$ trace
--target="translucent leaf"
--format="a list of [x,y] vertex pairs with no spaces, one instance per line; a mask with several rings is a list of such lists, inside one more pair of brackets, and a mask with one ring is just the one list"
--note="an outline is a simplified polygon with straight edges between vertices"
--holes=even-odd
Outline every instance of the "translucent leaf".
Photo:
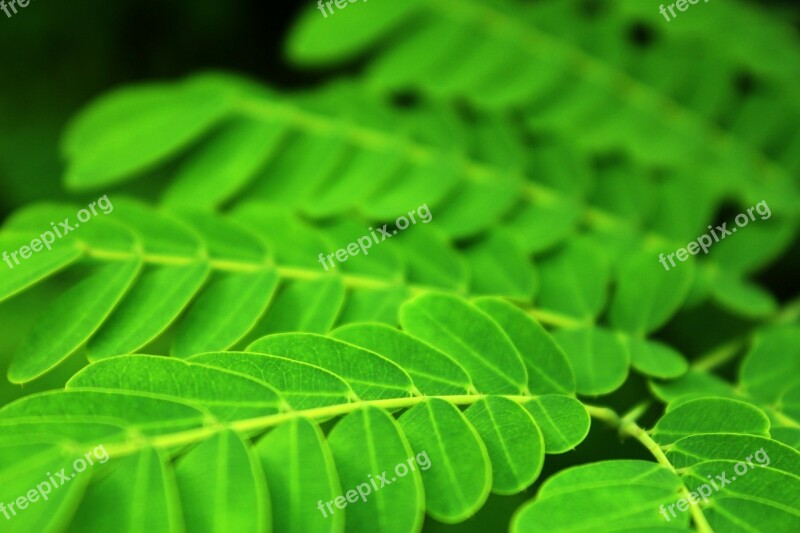
[[[71,378],[67,385],[67,389],[96,388],[151,393],[199,404],[221,418],[227,420],[276,413],[282,406],[282,399],[275,390],[266,384],[240,374],[200,364],[190,363],[174,358],[140,355],[130,355],[106,359],[86,367]],[[214,387],[206,387],[213,382]]]
[[266,268],[260,271],[217,274],[211,279],[178,324],[172,349],[172,355],[184,357],[197,353],[206,351],[223,350],[230,347],[247,334],[255,325],[267,307],[277,284],[277,272],[271,268]]
[[354,324],[336,329],[331,333],[333,337],[375,352],[388,358],[407,371],[419,391],[428,395],[454,395],[467,393],[472,387],[469,377],[465,371],[449,357],[421,341],[394,328],[379,324]]
[[450,356],[468,372],[476,388],[483,393],[519,393],[527,386],[527,374],[520,356],[507,336],[493,320],[473,306],[455,297],[443,294],[425,294],[406,302],[401,308],[400,322],[406,331]]
[[575,448],[587,436],[590,426],[590,417],[583,405],[575,399],[565,396],[553,394],[546,394],[532,399],[522,404],[534,418],[542,434],[546,453],[551,454],[563,453]]
[[[424,491],[419,471],[410,467],[412,458],[426,450],[412,450],[400,430],[398,423],[383,410],[368,406],[343,418],[330,433],[328,439],[340,477],[342,489],[348,491],[334,499],[334,515],[346,507],[346,531],[361,531],[373,528],[387,532],[408,532],[420,530],[423,514]],[[438,466],[431,463],[431,468]]]
[[665,519],[659,513],[659,506],[676,502],[681,480],[666,467],[650,462],[630,460],[614,461],[605,461],[568,468],[548,479],[541,487],[536,498],[522,507],[517,513],[512,524],[511,531],[519,533],[541,529],[554,532],[592,531],[607,529],[610,520],[615,530],[653,531],[666,527],[681,529],[688,527],[689,513],[679,513],[667,527]]
[[[201,532],[212,532],[224,529],[258,532],[270,531],[270,515],[268,491],[261,466],[248,444],[234,432],[224,431],[196,446],[178,460],[175,469],[175,477],[180,495],[185,527],[189,530]],[[229,487],[236,487],[235,493]]]
[[621,336],[599,327],[566,329],[555,332],[553,336],[556,341],[561,347],[569,360],[574,371],[578,393],[586,395],[598,395],[608,393],[618,388],[628,376],[629,355]]
[[[274,429],[257,443],[256,449],[269,484],[275,532],[304,533],[308,531],[339,532],[344,530],[344,513],[336,512],[331,513],[324,505],[342,493],[341,487],[331,451],[320,429],[312,422],[303,418],[293,418]],[[315,512],[313,508],[320,508],[320,513]]]
[[481,298],[474,300],[474,304],[493,319],[501,327],[511,340],[526,366],[528,377],[528,390],[535,394],[557,393],[570,394],[575,393],[575,377],[569,362],[561,348],[538,322],[518,308],[499,298]]
[[301,333],[273,334],[257,340],[248,347],[249,351],[282,356],[319,366],[336,374],[348,382],[359,397],[365,400],[408,396],[412,394],[413,387],[411,379],[407,373],[394,363],[382,356],[347,343],[317,335]]
[[341,404],[349,401],[356,396],[347,384],[338,376],[319,367],[286,358],[255,353],[233,352],[213,352],[191,356],[187,361],[224,369],[251,377],[280,391],[282,397],[292,408],[297,410]]
[[636,334],[648,333],[662,326],[676,312],[687,296],[693,274],[693,265],[690,261],[685,263],[678,263],[667,272],[659,263],[657,254],[643,250],[623,263],[617,275],[617,288],[611,303],[609,318],[614,327]]
[[35,326],[17,353],[9,368],[8,379],[16,383],[23,383],[37,378],[52,369],[87,341],[90,336],[97,330],[130,287],[138,273],[141,263],[138,259],[108,264],[99,268],[91,275],[61,294],[45,315]]
[[429,466],[420,472],[425,489],[427,513],[437,520],[446,523],[457,523],[470,516],[481,507],[489,495],[492,483],[492,471],[486,447],[476,431],[458,409],[443,400],[432,399],[410,409],[400,417],[399,422],[413,450],[424,450]]
[[166,158],[198,138],[230,112],[233,104],[232,96],[197,80],[190,80],[178,86],[153,84],[121,89],[101,98],[86,109],[75,119],[65,135],[62,146],[63,152],[72,159],[65,179],[69,186],[78,189],[95,188],[120,182]]
[[475,428],[485,443],[492,465],[492,491],[498,494],[514,494],[529,486],[538,476],[544,463],[544,441],[541,433],[532,416],[516,402],[500,397],[489,397],[480,400],[468,408],[463,414]]

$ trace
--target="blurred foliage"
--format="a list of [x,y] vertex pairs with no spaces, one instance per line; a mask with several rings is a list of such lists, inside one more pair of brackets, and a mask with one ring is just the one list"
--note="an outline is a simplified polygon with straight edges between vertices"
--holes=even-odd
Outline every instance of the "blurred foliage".
[[[22,290],[0,306],[0,369],[16,363],[21,386],[0,383],[0,403],[61,386],[90,360],[139,351],[186,356],[199,351],[238,348],[267,333],[299,330],[324,334],[334,327],[370,319],[397,326],[401,303],[428,287],[470,296],[495,294],[516,303],[549,328],[575,372],[578,394],[623,413],[649,396],[673,407],[702,395],[743,399],[770,416],[774,439],[798,447],[797,415],[790,410],[797,369],[800,156],[800,49],[796,32],[800,11],[794,2],[709,2],[667,23],[658,13],[658,2],[583,0],[521,2],[486,0],[504,16],[486,17],[476,2],[420,1],[358,5],[325,20],[311,3],[232,3],[180,0],[149,9],[128,0],[105,4],[81,0],[67,4],[34,3],[12,19],[0,19],[0,75],[7,93],[0,103],[0,214],[6,233],[36,234],[60,208],[32,203],[53,200],[80,207],[103,193],[120,200],[115,223],[145,246],[189,262],[200,248],[217,261],[209,291],[204,270],[163,272],[145,264],[136,303],[184,283],[181,304],[143,317],[123,299],[83,316],[86,334],[101,333],[75,352],[59,331],[48,340],[58,349],[41,362],[42,344],[28,342],[49,312],[45,305],[84,279],[109,285],[93,271],[97,257],[42,270],[35,286],[14,279],[0,286],[0,299]],[[588,438],[569,454],[549,456],[536,483],[516,496],[493,495],[473,519],[451,527],[426,518],[426,531],[473,531],[504,527],[544,480],[569,466],[605,459],[650,457],[636,443],[624,442],[595,422]],[[436,221],[386,244],[367,259],[342,265],[345,277],[323,277],[315,255],[428,201]],[[664,273],[656,259],[766,198],[774,216],[712,247],[710,254]],[[219,267],[233,256],[255,265],[262,252],[275,262],[251,278]],[[81,234],[82,253],[105,244],[107,236]],[[652,428],[664,410],[660,404],[645,409],[641,425]],[[150,329],[118,343],[116,335],[144,324]],[[220,320],[219,308],[238,314],[236,324]],[[234,310],[230,295],[246,293],[250,299]],[[212,221],[192,211],[199,207],[221,214]],[[125,143],[108,142],[108,132],[126,133]],[[202,301],[173,324],[176,314],[196,300]],[[795,329],[775,329],[776,320]],[[403,179],[393,176],[402,162]]]

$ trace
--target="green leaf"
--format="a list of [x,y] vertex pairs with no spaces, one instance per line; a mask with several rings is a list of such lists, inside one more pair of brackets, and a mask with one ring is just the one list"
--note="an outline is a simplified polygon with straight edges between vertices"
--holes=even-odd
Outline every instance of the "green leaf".
[[178,256],[186,262],[203,257],[203,245],[198,236],[187,227],[176,217],[170,213],[154,209],[138,201],[125,198],[117,198],[114,203],[114,212],[118,218],[140,241],[146,253],[157,255]]
[[282,287],[279,291],[257,329],[259,335],[294,331],[325,334],[333,327],[345,299],[345,287],[340,277],[332,276],[309,280],[296,280]]
[[175,477],[180,494],[185,526],[188,531],[211,532],[224,530],[249,531],[260,533],[271,531],[268,491],[262,468],[255,454],[237,433],[226,431],[218,434],[193,448],[176,462]]
[[400,234],[391,243],[398,244],[407,262],[409,281],[419,285],[447,289],[457,291],[464,291],[467,287],[468,272],[466,263],[445,240],[445,239],[430,227],[413,227]]
[[322,268],[318,261],[320,252],[327,249],[327,241],[312,228],[298,218],[286,211],[259,203],[247,203],[237,209],[233,215],[234,221],[252,231],[267,242],[276,262],[282,266],[308,268],[316,270]]
[[34,253],[28,260],[21,259],[19,266],[14,263],[12,254],[23,246],[30,246],[33,239],[37,239],[38,237],[7,235],[0,234],[0,248],[4,251],[11,251],[7,262],[0,265],[0,302],[5,300],[35,285],[39,282],[52,276],[72,264],[81,257],[83,252],[76,241],[60,242],[50,250],[41,250],[48,253]]
[[777,304],[772,295],[756,285],[734,277],[718,272],[713,278],[713,282],[710,286],[712,295],[722,307],[735,313],[746,317],[759,318],[771,315],[777,310]]
[[554,255],[538,262],[541,281],[541,286],[537,302],[541,308],[568,315],[584,321],[591,321],[595,320],[605,304],[610,277],[608,266],[599,249],[590,241],[585,239],[571,242]]
[[[494,227],[515,204],[519,197],[522,186],[517,179],[506,179],[502,178],[496,179],[472,181],[459,188],[449,197],[445,208],[437,213],[437,223],[447,235],[453,238],[461,239],[473,236],[489,228]],[[505,250],[503,256],[509,253]]]
[[202,145],[196,156],[190,158],[182,166],[164,194],[163,202],[167,205],[215,208],[231,198],[256,177],[257,173],[278,147],[286,132],[286,124],[279,121],[268,121],[245,118],[231,121],[223,125],[221,131],[217,132],[212,139]]
[[417,10],[422,3],[418,0],[414,0],[400,4],[376,4],[376,6],[352,5],[341,22],[342,35],[333,42],[329,42],[325,36],[329,17],[340,15],[327,10],[332,8],[323,8],[322,14],[309,8],[303,15],[296,29],[290,37],[287,46],[288,53],[294,60],[307,64],[326,64],[339,58],[349,57],[354,51],[373,41],[384,32],[400,23]]
[[242,268],[246,266],[267,266],[272,264],[270,254],[265,243],[258,234],[229,217],[224,217],[204,210],[188,207],[182,207],[177,210],[179,218],[191,227],[198,234],[217,264],[229,265],[229,268]]
[[214,276],[195,301],[178,325],[172,350],[173,355],[184,357],[203,351],[223,350],[230,347],[247,334],[254,326],[267,308],[278,281],[277,271],[272,268],[265,268],[260,271],[219,274]]
[[[336,224],[325,227],[325,231],[330,237],[330,242],[342,249],[355,249],[356,255],[348,255],[345,262],[334,261],[334,270],[337,266],[345,273],[373,278],[384,279],[386,283],[401,283],[405,277],[405,269],[404,260],[395,246],[380,245],[380,242],[376,243],[367,228],[369,224],[347,219],[340,221]],[[333,259],[326,257],[323,267],[327,271]]]
[[631,364],[635,369],[644,374],[655,377],[666,379],[676,378],[684,374],[688,369],[688,363],[682,355],[670,347],[662,343],[631,337],[624,337],[625,346],[630,355]]
[[[410,469],[411,459],[427,450],[412,450],[403,435],[397,422],[383,410],[373,407],[366,407],[347,416],[337,423],[328,438],[337,468],[340,472],[341,487],[347,492],[335,499],[334,515],[346,506],[346,531],[361,531],[376,529],[389,533],[418,531],[422,525],[423,513],[424,491],[419,471]],[[430,463],[430,468],[435,468],[439,465]],[[359,496],[369,490],[368,496]],[[404,471],[398,465],[406,466]]]
[[604,461],[569,468],[548,479],[541,487],[535,499],[525,505],[516,513],[510,530],[519,533],[541,529],[550,532],[572,533],[579,531],[595,531],[608,529],[613,523],[613,530],[655,531],[668,527],[682,529],[688,525],[689,513],[681,513],[667,526],[666,521],[659,513],[659,506],[676,502],[678,496],[677,491],[681,485],[680,479],[666,467],[649,462],[630,460]]
[[590,426],[590,418],[586,408],[578,401],[565,395],[549,394],[534,398],[522,404],[533,417],[542,434],[546,453],[551,454],[563,453],[575,448],[587,436]]
[[569,362],[563,351],[539,323],[518,308],[499,298],[478,298],[473,303],[480,309],[487,314],[505,331],[524,361],[528,376],[528,390],[535,394],[557,393],[575,394],[575,378]]
[[800,382],[800,327],[794,326],[778,326],[763,330],[758,334],[750,350],[743,361],[740,372],[741,385],[745,392],[763,401],[774,404],[780,399],[783,394]]
[[679,440],[671,446],[666,455],[669,461],[680,471],[685,473],[682,477],[689,491],[697,494],[710,493],[709,504],[703,506],[703,512],[714,531],[732,531],[745,525],[750,528],[761,528],[765,531],[793,531],[800,522],[800,510],[797,505],[797,495],[800,490],[800,452],[775,441],[760,436],[733,434],[717,434],[713,435],[692,435]]
[[756,435],[769,437],[769,420],[763,412],[749,404],[735,400],[719,398],[704,398],[687,402],[671,410],[662,417],[654,428],[653,439],[663,446],[671,444],[682,438],[698,434],[725,433],[734,433]]
[[450,356],[468,372],[477,390],[486,393],[517,393],[526,388],[527,374],[520,356],[507,336],[493,320],[474,306],[450,295],[430,293],[408,300],[401,308],[400,321],[406,331]]
[[[276,391],[266,384],[244,375],[196,363],[190,363],[174,358],[140,355],[126,355],[103,360],[86,367],[71,378],[66,389],[96,388],[110,389],[158,394],[203,406],[220,418],[228,420],[276,413],[282,406],[282,400]],[[209,389],[208,384],[214,384]]]
[[[293,418],[273,430],[257,443],[256,449],[269,484],[275,532],[304,533],[308,531],[331,532],[340,532],[344,530],[345,514],[340,512],[330,513],[324,505],[343,492],[332,454],[324,435],[316,424],[303,418]],[[316,510],[321,501],[322,507],[318,514]]]
[[282,149],[266,168],[264,178],[256,184],[253,194],[257,197],[276,205],[285,206],[298,210],[313,197],[314,192],[324,184],[328,176],[337,170],[346,159],[348,148],[347,140],[343,135],[321,136],[302,133]]
[[664,325],[677,310],[688,294],[693,274],[693,262],[680,263],[666,271],[659,263],[657,254],[646,251],[642,251],[622,264],[617,275],[617,288],[611,303],[609,319],[613,327],[635,334],[648,333]]
[[797,420],[800,420],[800,383],[787,390],[782,396],[779,401],[780,411]]
[[120,531],[126,533],[134,533],[144,531],[159,533],[177,533],[183,530],[181,520],[181,507],[173,471],[167,464],[167,458],[160,451],[145,448],[138,453],[115,462],[114,469],[109,468],[105,475],[89,486],[74,519],[76,524],[90,531]]
[[381,324],[353,324],[333,330],[331,336],[382,355],[389,359],[408,372],[418,390],[425,395],[452,395],[465,394],[473,389],[466,371],[446,355],[413,337],[395,329]]
[[621,336],[599,327],[588,327],[590,328],[566,329],[555,332],[553,337],[563,350],[575,373],[577,392],[584,395],[599,395],[609,393],[620,387],[628,376],[629,355]]
[[0,409],[0,419],[22,422],[50,417],[55,413],[66,418],[79,421],[87,417],[95,417],[104,422],[120,422],[147,435],[154,435],[198,428],[203,424],[206,413],[190,405],[142,393],[83,390],[61,390],[46,392],[24,397]]
[[425,489],[427,513],[436,520],[446,523],[458,523],[475,513],[487,499],[492,485],[492,471],[486,447],[477,432],[457,408],[445,401],[437,399],[431,399],[410,409],[400,417],[399,422],[413,450],[424,450],[429,464],[424,470],[420,464],[420,472]]
[[487,397],[477,402],[466,410],[464,414],[484,441],[492,464],[492,491],[498,494],[513,494],[525,489],[537,478],[543,466],[545,446],[542,435],[531,414],[513,401],[500,397]]
[[[5,460],[0,468],[0,479],[4,480],[0,488],[0,501],[4,504],[3,511],[4,531],[23,533],[30,531],[46,531],[56,529],[58,525],[71,518],[79,504],[89,480],[88,473],[72,478],[69,472],[69,483],[53,491],[53,484],[44,473],[49,472],[60,472],[65,466],[69,467],[76,458],[71,451],[60,446],[29,440],[23,443],[0,443],[0,452]],[[20,496],[24,496],[32,489],[43,492],[50,491],[45,501],[42,496],[36,496],[28,501],[25,509],[13,505]]]
[[519,244],[511,236],[501,233],[494,234],[487,239],[483,240],[467,249],[465,253],[473,276],[471,282],[471,293],[476,294],[481,294],[505,296],[531,302],[536,291],[538,283],[538,276],[536,270]]
[[524,204],[516,210],[506,223],[506,227],[522,238],[523,248],[529,253],[536,253],[544,251],[558,244],[574,233],[582,212],[571,199],[554,199],[547,201],[534,201],[528,204]]
[[736,395],[731,385],[715,375],[691,369],[686,373],[672,381],[663,382],[651,381],[650,388],[655,396],[665,402],[670,403],[682,398],[701,396],[732,397]]
[[383,356],[357,347],[350,344],[314,334],[296,333],[273,334],[257,340],[248,347],[250,351],[287,357],[313,365],[317,365],[334,373],[346,380],[360,398],[364,400],[410,396],[415,390],[410,377],[406,372]]
[[400,306],[409,296],[409,290],[404,286],[387,289],[363,290],[351,292],[338,318],[339,325],[361,322],[379,322],[394,326],[397,325]]
[[90,358],[97,359],[134,352],[166,330],[188,304],[206,280],[210,270],[207,262],[203,261],[185,266],[166,266],[147,269],[100,329],[92,338],[87,346]]
[[286,358],[262,354],[238,352],[217,352],[194,355],[187,361],[223,369],[249,376],[280,391],[282,397],[294,409],[299,410],[345,403],[356,398],[349,385],[336,375],[319,367]]
[[71,159],[65,180],[68,186],[77,189],[88,189],[118,183],[152,166],[197,139],[231,111],[233,104],[232,96],[197,80],[190,80],[180,85],[149,84],[133,88],[124,88],[103,97],[81,113],[73,122],[63,140],[63,152]]
[[140,261],[132,260],[108,264],[99,268],[93,274],[64,292],[52,305],[46,314],[35,326],[17,353],[9,368],[8,379],[15,383],[25,383],[43,375],[60,363],[87,341],[106,319],[116,305],[128,290],[137,275],[141,265]]

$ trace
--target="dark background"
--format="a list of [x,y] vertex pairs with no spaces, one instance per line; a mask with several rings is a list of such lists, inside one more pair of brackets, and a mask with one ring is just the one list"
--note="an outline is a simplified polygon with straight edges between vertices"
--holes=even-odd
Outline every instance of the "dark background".
[[[237,0],[230,2],[203,0],[174,0],[163,2],[76,0],[65,2],[31,0],[30,4],[10,19],[0,12],[0,77],[2,81],[0,105],[0,221],[16,207],[31,200],[63,198],[64,193],[60,185],[61,166],[57,148],[60,134],[69,117],[90,100],[116,86],[153,79],[174,79],[199,70],[216,69],[231,70],[282,87],[312,86],[320,76],[294,70],[282,61],[282,44],[293,19],[302,8],[315,5],[312,0],[288,0],[273,2],[258,0]],[[760,4],[785,12],[785,17],[797,23],[796,0],[761,0]]]

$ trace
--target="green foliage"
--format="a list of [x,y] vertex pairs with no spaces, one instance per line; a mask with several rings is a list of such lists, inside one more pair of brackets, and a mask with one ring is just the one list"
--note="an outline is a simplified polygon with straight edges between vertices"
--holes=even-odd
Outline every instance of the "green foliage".
[[[800,314],[796,296],[775,281],[776,273],[796,271],[799,145],[798,44],[787,26],[740,2],[708,5],[668,24],[648,25],[658,8],[643,2],[444,0],[389,2],[374,0],[325,18],[310,6],[287,37],[287,57],[302,69],[348,63],[352,75],[300,93],[274,89],[231,74],[203,73],[173,82],[125,86],[90,103],[67,125],[61,147],[67,166],[63,182],[76,201],[35,203],[18,208],[0,228],[0,250],[17,251],[103,193],[114,207],[10,269],[0,262],[0,346],[8,378],[0,414],[0,503],[13,501],[101,444],[109,456],[4,523],[8,531],[280,531],[459,531],[509,527],[511,531],[795,531],[800,525]],[[762,200],[773,214],[667,271],[657,260]],[[770,460],[668,520],[662,511],[761,450]],[[327,264],[325,258],[381,228],[390,234],[359,253]],[[424,206],[433,217],[403,228],[396,220]],[[602,424],[637,442],[623,448]],[[358,486],[371,486],[369,496],[351,498]]]
[[[370,350],[331,337],[305,333],[278,333],[258,339],[244,352],[201,353],[186,360],[148,355],[122,355],[94,362],[70,378],[65,390],[30,395],[0,409],[0,424],[9,429],[0,441],[12,453],[28,439],[42,439],[44,450],[75,452],[94,445],[99,435],[112,460],[91,474],[104,482],[72,501],[70,511],[79,521],[102,496],[98,491],[126,472],[117,462],[151,470],[146,479],[161,489],[147,495],[150,508],[181,516],[187,528],[217,531],[222,523],[244,523],[242,527],[263,530],[273,521],[289,530],[341,528],[341,522],[317,513],[316,501],[328,500],[365,481],[366,473],[379,473],[424,451],[430,463],[424,470],[416,470],[346,515],[357,524],[383,523],[386,530],[410,531],[419,527],[428,494],[432,515],[450,523],[465,519],[483,505],[490,491],[506,495],[523,491],[540,474],[546,453],[562,453],[577,446],[588,432],[588,415],[576,398],[565,395],[534,395],[524,391],[527,378],[523,357],[506,335],[532,337],[557,348],[542,327],[528,318],[509,332],[477,307],[458,297],[431,294],[409,301],[401,319],[413,321],[417,315],[457,319],[462,315],[476,322],[484,339],[506,339],[497,353],[462,347],[446,320],[431,321],[421,334],[434,339],[431,346],[403,331],[377,324],[359,324],[343,327],[334,334],[370,346]],[[542,380],[562,386],[559,366],[551,371],[527,351]],[[241,498],[228,504],[210,503],[232,482],[243,491]],[[498,362],[514,366],[520,378],[513,388],[497,367]],[[132,513],[143,503],[123,495],[124,485],[110,490],[130,504]],[[335,417],[344,417],[325,437],[318,424]],[[34,482],[27,476],[2,491],[5,502],[21,484]],[[300,493],[306,509],[293,502],[287,515],[286,494]],[[165,519],[156,528],[171,531],[180,526]],[[203,468],[214,465],[215,475],[203,478]],[[419,364],[429,358],[440,363],[432,368]],[[93,527],[101,527],[100,518],[86,518]],[[407,409],[397,420],[389,412]],[[143,528],[132,518],[130,530]],[[553,356],[544,352],[544,364]]]

